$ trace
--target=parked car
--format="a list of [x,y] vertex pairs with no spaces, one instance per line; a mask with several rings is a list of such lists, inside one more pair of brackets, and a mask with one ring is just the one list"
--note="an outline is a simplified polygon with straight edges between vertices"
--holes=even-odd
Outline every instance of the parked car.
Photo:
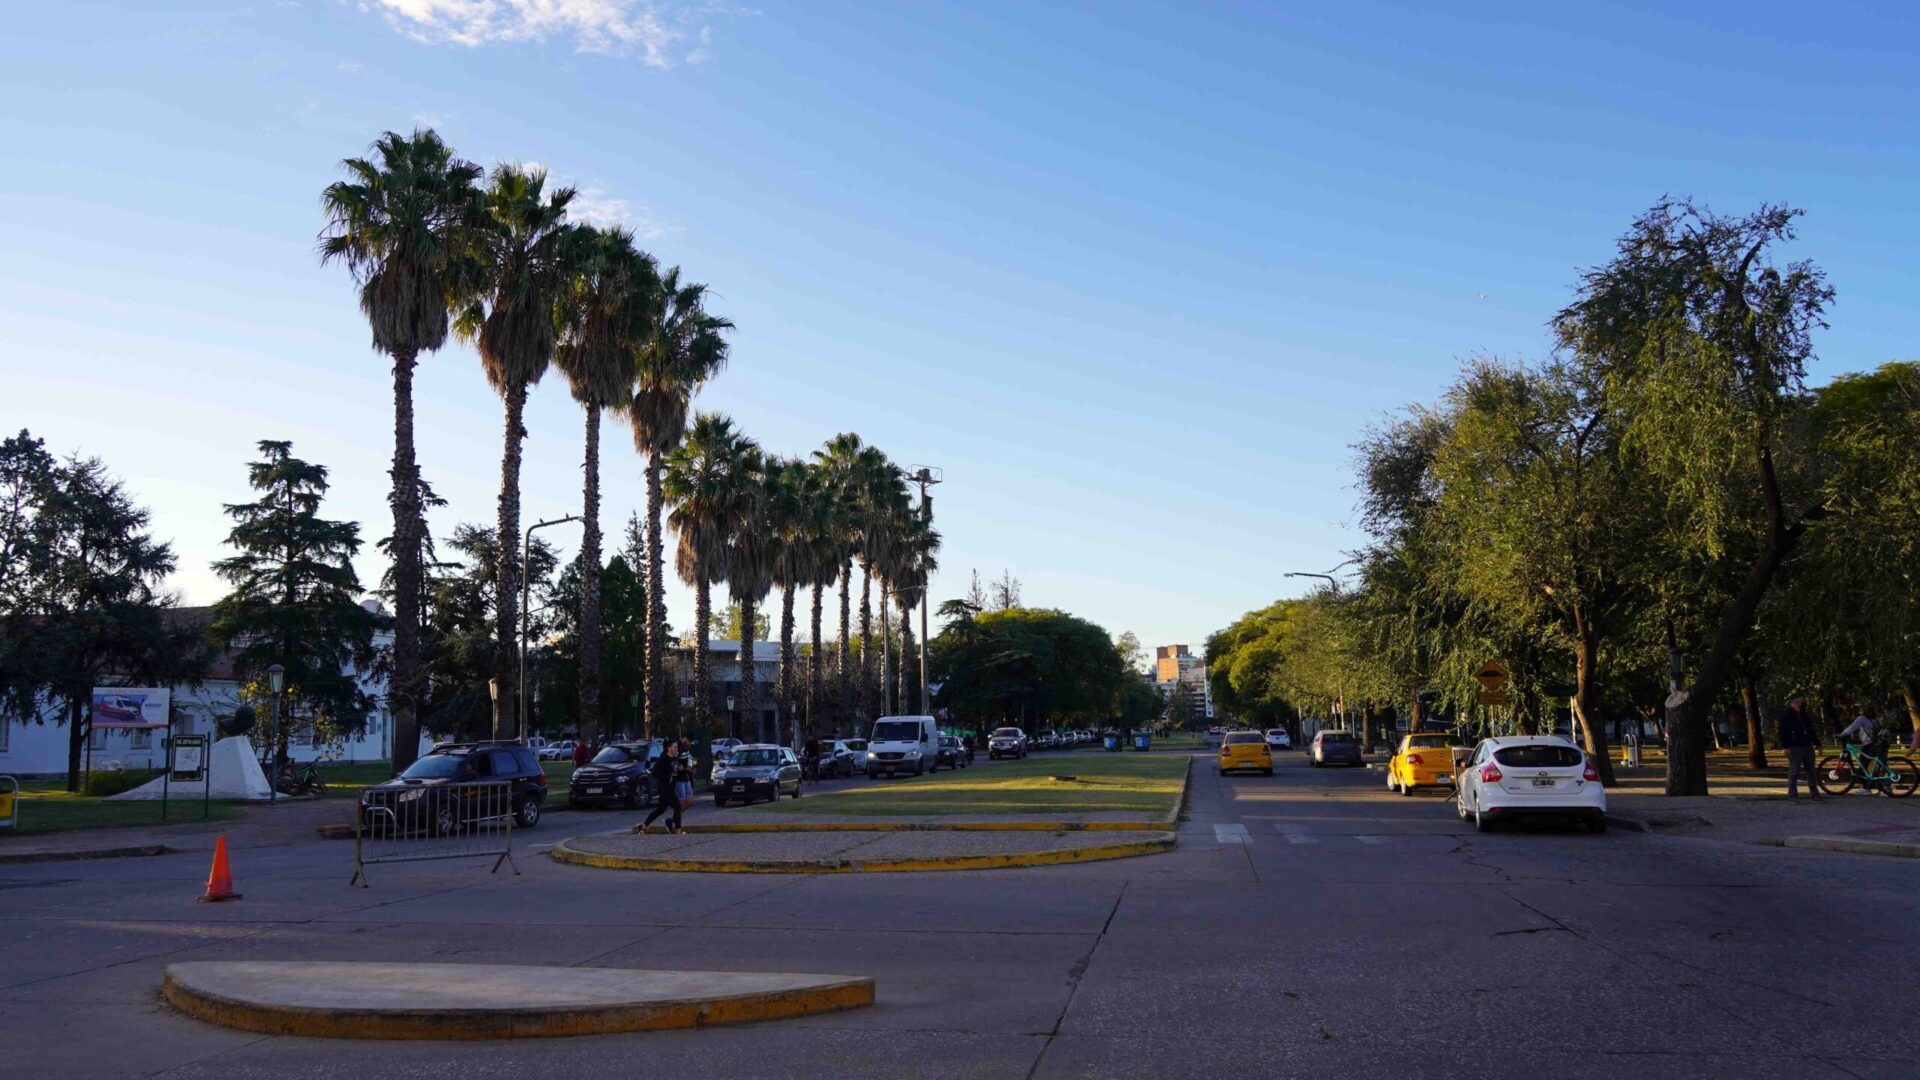
[[1386,785],[1389,791],[1397,791],[1403,795],[1411,795],[1414,789],[1424,786],[1449,787],[1454,783],[1452,746],[1455,740],[1448,734],[1428,734],[1404,735],[1387,767]]
[[773,744],[739,744],[723,758],[718,758],[712,772],[712,789],[716,807],[734,800],[751,801],[761,797],[775,802],[781,794],[789,794],[796,799],[800,797],[802,778],[799,760],[791,749]]
[[854,754],[853,766],[854,772],[864,772],[867,765],[868,741],[863,738],[852,738],[839,741]]
[[617,802],[629,809],[651,802],[655,797],[650,771],[651,764],[665,752],[663,740],[656,739],[649,742],[620,742],[606,745],[586,764],[574,770],[569,780],[569,805],[591,805]]
[[893,716],[876,719],[870,735],[866,771],[869,780],[883,773],[890,775],[902,772],[919,775],[937,766],[938,734],[935,718],[929,716]]
[[[537,825],[547,791],[547,777],[532,750],[513,742],[439,743],[395,778],[368,790],[368,805],[384,807],[393,813],[397,830],[404,832],[424,829],[435,835],[453,834],[470,823],[509,811],[520,829]],[[495,790],[462,783],[498,779],[509,782],[503,807]]]
[[1312,765],[1316,768],[1331,764],[1343,764],[1353,766],[1364,766],[1364,761],[1360,745],[1354,733],[1343,731],[1320,731],[1315,734],[1310,747]]
[[1252,731],[1227,732],[1223,737],[1218,760],[1218,770],[1221,775],[1240,769],[1257,769],[1269,776],[1273,775],[1273,762],[1270,749],[1262,735]]
[[970,766],[972,755],[959,738],[951,735],[941,735],[939,739],[937,756],[939,764],[952,768],[964,768]]
[[1025,758],[1029,751],[1027,735],[1018,727],[1000,727],[993,731],[988,740],[989,755],[991,760],[997,760],[1003,757]]
[[1273,728],[1265,731],[1265,741],[1270,750],[1292,750],[1291,736],[1288,731],[1283,728]]
[[730,752],[745,744],[739,739],[723,737],[712,740],[709,745],[711,760],[716,764]]
[[567,739],[548,742],[543,746],[536,748],[537,760],[567,760],[571,759],[575,745],[575,740]]
[[856,753],[842,740],[822,740],[819,745],[819,754],[816,764],[816,776],[820,779],[829,779],[837,777],[852,777],[857,770]]
[[1479,831],[1488,831],[1498,822],[1524,817],[1555,817],[1582,820],[1593,833],[1605,831],[1606,797],[1595,767],[1583,752],[1564,739],[1539,735],[1488,738],[1479,743],[1460,776],[1457,807],[1461,820],[1473,822]]

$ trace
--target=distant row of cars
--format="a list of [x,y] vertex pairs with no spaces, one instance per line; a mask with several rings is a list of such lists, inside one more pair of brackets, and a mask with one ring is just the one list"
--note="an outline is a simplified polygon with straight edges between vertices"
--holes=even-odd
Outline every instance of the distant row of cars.
[[1005,758],[1024,758],[1032,751],[1063,749],[1090,746],[1100,742],[1105,735],[1117,735],[1115,728],[1098,731],[1088,729],[1044,730],[1030,737],[1021,728],[1008,726],[995,729],[988,739],[989,756],[994,759]]

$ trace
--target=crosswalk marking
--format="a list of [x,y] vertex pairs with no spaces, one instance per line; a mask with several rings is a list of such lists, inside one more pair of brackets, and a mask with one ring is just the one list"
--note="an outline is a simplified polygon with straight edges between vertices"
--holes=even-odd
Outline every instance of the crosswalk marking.
[[1246,844],[1249,839],[1247,827],[1243,824],[1215,824],[1214,829],[1217,842],[1223,844]]
[[1363,844],[1372,845],[1379,845],[1385,842],[1384,838],[1377,836],[1358,835],[1354,838]]

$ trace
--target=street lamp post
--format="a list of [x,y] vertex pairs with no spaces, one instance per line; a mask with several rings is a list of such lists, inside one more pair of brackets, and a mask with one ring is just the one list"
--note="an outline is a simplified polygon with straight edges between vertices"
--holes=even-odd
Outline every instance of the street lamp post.
[[268,681],[273,703],[272,725],[270,739],[270,765],[273,775],[269,778],[270,796],[270,806],[277,805],[277,790],[279,781],[280,713],[280,698],[285,682],[285,668],[276,662],[267,668]]
[[[567,515],[558,518],[537,522],[526,529],[521,552],[521,623],[518,644],[518,674],[516,700],[516,710],[520,736],[523,741],[530,728],[527,713],[528,692],[527,683],[527,670],[530,576],[526,571],[533,533],[539,529],[568,522],[583,521],[579,515]],[[587,578],[583,573],[581,588],[587,587]],[[496,738],[498,724],[496,707]]]
[[500,717],[498,707],[498,703],[500,686],[498,676],[488,679],[488,689],[492,710],[493,721],[491,734],[493,739],[499,739]]

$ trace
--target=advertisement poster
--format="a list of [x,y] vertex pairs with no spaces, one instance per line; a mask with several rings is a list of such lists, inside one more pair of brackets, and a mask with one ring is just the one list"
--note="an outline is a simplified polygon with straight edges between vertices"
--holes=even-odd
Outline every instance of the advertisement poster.
[[199,781],[205,764],[206,737],[197,735],[183,735],[174,737],[171,747],[172,762],[171,767],[172,779],[176,781]]
[[165,728],[168,722],[170,698],[170,690],[165,688],[120,687],[95,687],[92,694],[91,725],[95,728]]

